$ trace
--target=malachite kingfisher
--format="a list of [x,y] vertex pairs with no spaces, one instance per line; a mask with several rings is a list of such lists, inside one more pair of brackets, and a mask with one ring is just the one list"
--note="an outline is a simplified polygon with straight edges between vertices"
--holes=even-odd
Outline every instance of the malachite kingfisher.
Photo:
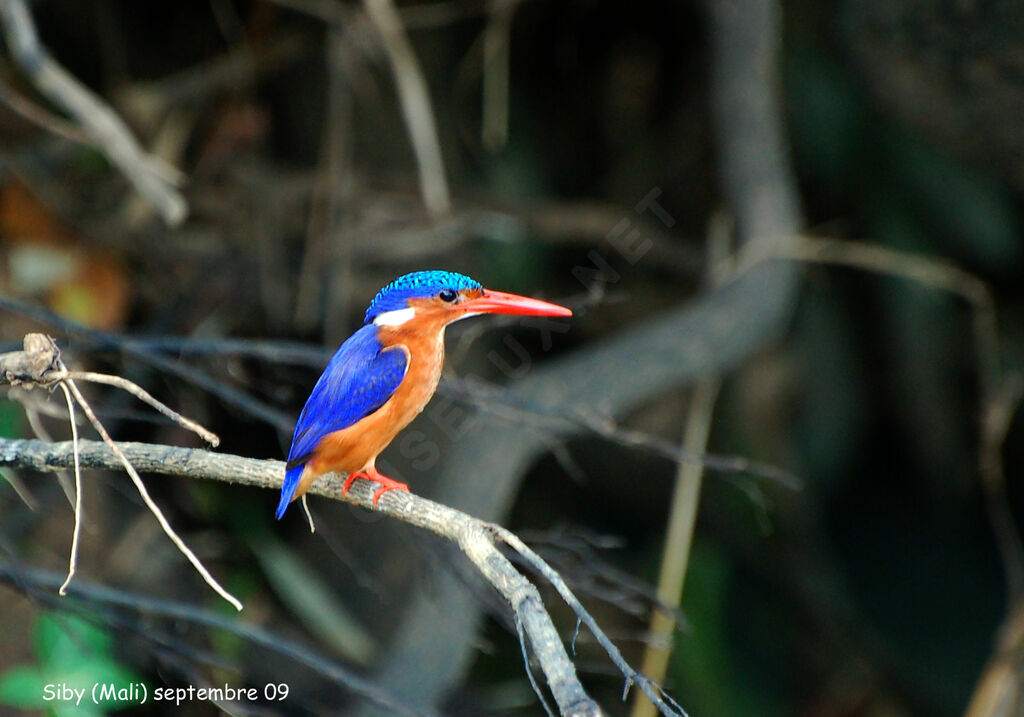
[[297,421],[287,461],[285,478],[276,515],[280,520],[290,502],[304,495],[318,476],[331,472],[348,473],[342,492],[346,493],[356,478],[363,478],[379,485],[372,497],[374,506],[383,494],[392,490],[408,491],[407,485],[378,473],[375,464],[378,455],[421,412],[437,388],[444,360],[444,334],[447,324],[484,313],[564,317],[573,315],[570,309],[536,299],[486,289],[470,277],[449,271],[423,271],[403,275],[379,291],[365,312],[364,325],[340,346],[314,387]]

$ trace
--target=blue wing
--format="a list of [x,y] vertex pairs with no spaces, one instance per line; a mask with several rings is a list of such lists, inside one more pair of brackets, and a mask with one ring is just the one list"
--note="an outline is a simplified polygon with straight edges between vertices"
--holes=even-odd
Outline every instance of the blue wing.
[[286,467],[286,475],[276,516],[280,520],[294,495],[305,463],[310,459],[317,444],[327,434],[347,428],[378,409],[388,400],[404,378],[407,367],[407,353],[399,349],[384,350],[377,337],[377,327],[371,324],[361,328],[342,344],[327,366],[310,395],[296,425]]

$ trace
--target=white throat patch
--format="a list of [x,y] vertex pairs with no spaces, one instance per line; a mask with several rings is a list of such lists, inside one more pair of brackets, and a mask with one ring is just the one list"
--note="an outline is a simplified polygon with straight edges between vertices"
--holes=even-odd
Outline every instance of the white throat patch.
[[411,308],[404,308],[406,309],[395,310],[381,313],[374,318],[373,323],[376,326],[398,326],[402,325],[415,316],[415,309]]

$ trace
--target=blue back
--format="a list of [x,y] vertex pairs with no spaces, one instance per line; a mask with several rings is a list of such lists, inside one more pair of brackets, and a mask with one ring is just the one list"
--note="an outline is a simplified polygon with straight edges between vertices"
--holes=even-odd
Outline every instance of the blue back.
[[365,314],[364,324],[370,324],[375,317],[384,312],[406,309],[408,298],[428,298],[447,288],[457,291],[465,289],[478,289],[483,288],[478,282],[467,276],[453,272],[437,270],[415,272],[401,276],[383,288],[372,301]]
[[332,358],[311,393],[296,425],[286,467],[286,475],[276,516],[280,520],[295,493],[305,463],[310,459],[317,444],[327,434],[347,428],[378,409],[388,400],[404,378],[407,367],[406,351],[396,348],[384,350],[377,336],[377,327],[370,324],[362,327],[344,342]]

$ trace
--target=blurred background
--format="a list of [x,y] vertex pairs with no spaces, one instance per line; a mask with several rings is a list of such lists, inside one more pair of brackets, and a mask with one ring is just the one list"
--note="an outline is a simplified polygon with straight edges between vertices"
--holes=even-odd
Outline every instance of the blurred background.
[[[989,678],[972,715],[1019,714],[1020,703],[983,700],[1014,680],[1013,610],[1024,584],[1015,518],[1023,512],[1021,427],[1014,418],[1023,359],[1024,7],[1017,1],[636,2],[519,0],[355,3],[330,0],[37,0],[26,7],[48,55],[103,104],[68,111],[69,85],[55,85],[14,1],[3,0],[5,48],[0,66],[0,338],[8,352],[31,330],[55,336],[70,367],[121,374],[221,435],[221,452],[282,460],[304,399],[336,346],[357,327],[374,292],[400,273],[436,267],[467,273],[489,287],[553,299],[576,309],[571,323],[476,319],[449,330],[447,376],[436,400],[379,463],[419,493],[514,529],[557,567],[634,666],[646,665],[665,642],[650,625],[655,613],[682,617],[661,682],[691,715],[962,715],[987,669]],[[153,496],[208,568],[246,604],[240,615],[209,590],[165,536],[123,473],[86,472],[78,591],[60,600],[74,515],[55,475],[5,469],[0,494],[0,700],[7,710],[41,710],[40,684],[112,681],[160,686],[287,684],[287,699],[233,704],[101,705],[124,714],[371,714],[332,665],[347,667],[414,710],[456,715],[541,714],[507,609],[453,547],[393,520],[313,497],[314,536],[297,510],[274,522],[275,493],[211,482],[143,475]],[[117,390],[89,385],[87,395],[115,439],[199,447],[199,440]],[[25,407],[55,441],[71,436],[61,394],[15,391],[0,406],[0,436],[32,437]],[[584,628],[574,654],[585,687],[612,714],[631,714],[634,696],[622,703],[622,677]],[[695,486],[694,463],[673,460],[683,440],[700,452],[710,453],[758,462],[712,461],[699,488],[673,502],[678,483]],[[657,608],[682,586],[677,577],[658,587],[667,544],[688,556],[681,614]],[[554,592],[538,581],[561,634],[571,640],[576,620]],[[120,122],[109,145],[88,126],[105,105]],[[803,261],[749,260],[758,247]],[[697,509],[692,547],[685,516]]]

